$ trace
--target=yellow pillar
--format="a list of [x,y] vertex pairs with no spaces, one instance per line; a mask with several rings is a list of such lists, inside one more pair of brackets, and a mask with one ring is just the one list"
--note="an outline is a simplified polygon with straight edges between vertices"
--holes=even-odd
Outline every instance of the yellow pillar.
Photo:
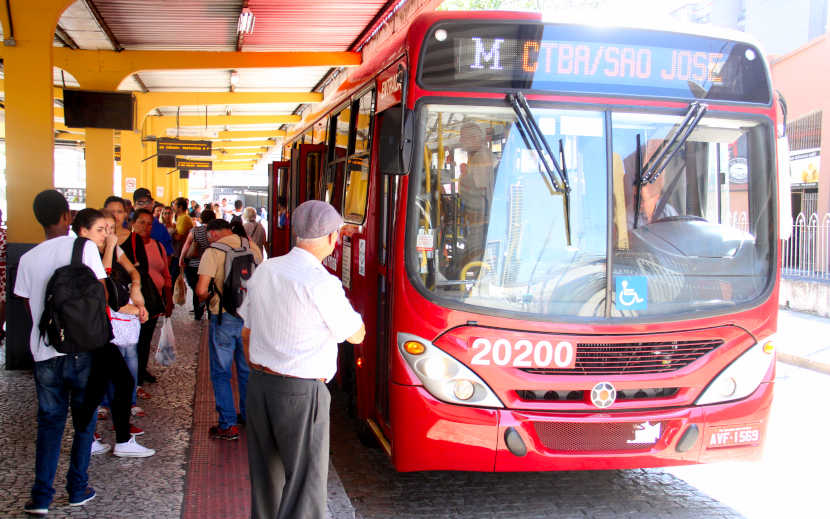
[[[122,168],[121,183],[121,187],[122,197],[131,198],[134,189],[140,186],[142,167],[142,161],[144,154],[140,133],[132,131],[121,131],[121,164]],[[130,187],[130,192],[126,189]]]
[[86,172],[86,203],[88,207],[100,208],[107,197],[113,194],[114,158],[114,130],[98,129],[87,128],[86,133],[86,146],[85,150]]
[[[14,44],[2,47],[4,71],[7,199],[8,221],[7,265],[10,279],[6,287],[10,290],[20,257],[34,244],[44,239],[43,229],[35,220],[32,209],[32,202],[37,193],[54,186],[54,153],[53,60],[52,49],[55,29],[60,15],[73,0],[27,0],[7,3],[14,26]],[[20,300],[8,298],[7,310],[6,370],[30,368],[32,363],[29,345],[30,329],[29,311]],[[3,37],[8,43],[12,37],[9,18],[2,15]]]
[[[35,243],[43,240],[43,231],[32,214],[32,200],[37,193],[54,186],[54,118],[52,78],[52,53],[54,33],[59,16],[73,0],[31,0],[11,3],[11,13],[14,25],[15,46],[3,47],[5,87],[6,164],[8,215],[8,242],[13,243]],[[4,18],[4,38],[10,38],[6,22]]]

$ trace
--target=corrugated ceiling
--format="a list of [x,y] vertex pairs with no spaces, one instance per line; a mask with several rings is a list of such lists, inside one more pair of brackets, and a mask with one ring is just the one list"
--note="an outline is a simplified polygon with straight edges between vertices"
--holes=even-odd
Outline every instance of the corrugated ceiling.
[[[61,15],[56,40],[83,49],[169,50],[248,51],[347,51],[374,20],[393,3],[388,0],[212,0],[78,0]],[[177,91],[229,91],[231,87],[229,69],[167,71],[147,70],[125,79],[119,88],[124,90]],[[235,91],[252,91],[311,91],[329,71],[328,67],[271,69],[239,69]],[[229,113],[241,115],[280,115],[295,112],[298,104],[207,106],[209,116]],[[238,41],[237,22],[244,3],[255,15],[254,32]],[[164,115],[200,115],[205,113],[205,106],[160,107],[157,113]],[[74,79],[56,69],[54,76],[56,85],[78,86]],[[229,129],[245,130],[271,128],[275,125],[234,126]]]

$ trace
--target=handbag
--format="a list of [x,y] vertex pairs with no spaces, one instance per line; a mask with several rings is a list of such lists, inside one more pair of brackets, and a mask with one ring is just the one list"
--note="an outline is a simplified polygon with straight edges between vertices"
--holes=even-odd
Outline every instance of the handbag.
[[173,296],[173,300],[175,304],[180,305],[184,305],[186,300],[186,287],[184,277],[181,273],[177,278],[174,287]]
[[109,275],[106,279],[107,290],[108,294],[108,305],[112,310],[117,310],[129,303],[131,278],[124,267],[116,262],[113,266]]
[[122,313],[115,311],[110,311],[111,322],[114,338],[111,342],[118,346],[125,347],[132,346],[138,343],[141,325],[138,316]]

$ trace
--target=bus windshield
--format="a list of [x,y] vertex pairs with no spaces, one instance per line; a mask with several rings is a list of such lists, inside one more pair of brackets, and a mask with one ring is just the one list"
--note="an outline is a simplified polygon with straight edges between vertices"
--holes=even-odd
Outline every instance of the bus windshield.
[[[773,175],[770,125],[757,120],[702,116],[681,145],[673,137],[684,125],[684,115],[531,107],[532,115],[556,161],[567,173],[569,188],[564,191],[549,174],[537,146],[528,139],[512,107],[430,104],[422,106],[419,118],[423,158],[413,177],[415,193],[410,218],[408,268],[423,292],[440,303],[482,313],[516,313],[538,318],[577,319],[663,317],[732,308],[760,297],[770,284],[773,270]],[[667,145],[679,147],[650,179],[642,174]]]

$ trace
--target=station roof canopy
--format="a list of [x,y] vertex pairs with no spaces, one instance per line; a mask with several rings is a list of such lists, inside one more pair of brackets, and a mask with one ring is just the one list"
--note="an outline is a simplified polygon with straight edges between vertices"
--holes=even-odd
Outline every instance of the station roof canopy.
[[[76,0],[60,17],[55,36],[55,46],[87,50],[238,51],[246,52],[312,52],[319,53],[358,52],[377,30],[406,0]],[[280,68],[211,68],[191,70],[141,70],[125,78],[118,89],[140,92],[320,92],[335,68],[328,65]],[[260,102],[241,104],[214,104],[159,106],[150,111],[151,116],[217,116],[256,116],[269,115],[290,116],[299,112],[302,102]],[[222,140],[234,139],[232,132],[261,132],[282,127],[282,122],[275,124],[225,124],[210,129],[223,132]],[[56,87],[78,87],[79,83],[66,71],[55,67],[54,82]],[[240,31],[249,16],[254,28],[249,32]],[[416,3],[438,5],[436,0],[410,0]],[[56,112],[56,123],[62,122],[62,113]],[[248,138],[263,140],[260,135]]]

